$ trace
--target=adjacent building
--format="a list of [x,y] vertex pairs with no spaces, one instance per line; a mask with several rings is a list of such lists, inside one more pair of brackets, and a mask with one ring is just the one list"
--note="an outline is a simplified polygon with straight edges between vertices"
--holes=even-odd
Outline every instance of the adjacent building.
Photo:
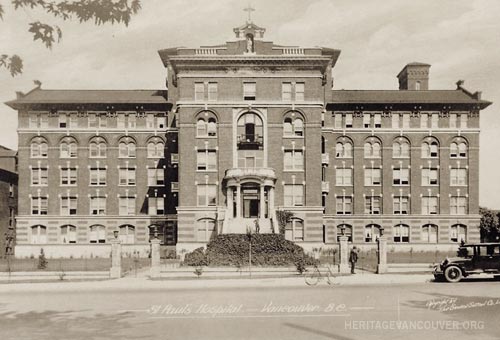
[[17,166],[17,156],[16,151],[0,146],[0,258],[14,254],[15,236],[15,217],[17,213],[17,187],[18,183]]
[[250,21],[234,30],[235,40],[220,45],[195,48],[171,48],[158,51],[167,73],[167,89],[115,91],[44,90],[39,87],[6,103],[19,111],[19,206],[16,254],[21,257],[37,254],[42,246],[49,256],[109,256],[109,242],[116,230],[127,251],[148,255],[150,237],[158,236],[165,245],[175,246],[178,253],[184,253],[207,243],[215,233],[245,233],[249,228],[264,233],[278,232],[277,211],[289,211],[294,214],[285,228],[285,237],[308,248],[336,246],[339,235],[347,235],[352,243],[370,248],[383,232],[396,247],[430,248],[449,247],[461,241],[479,241],[478,186],[479,112],[491,103],[481,99],[481,94],[468,92],[459,81],[455,90],[428,90],[430,64],[410,63],[398,74],[399,90],[368,91],[334,90],[332,73],[341,51],[332,48],[283,46],[264,40],[265,30]]

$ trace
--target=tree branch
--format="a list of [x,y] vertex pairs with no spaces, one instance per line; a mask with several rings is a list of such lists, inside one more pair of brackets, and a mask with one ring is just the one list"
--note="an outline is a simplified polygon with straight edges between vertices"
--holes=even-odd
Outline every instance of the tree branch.
[[3,67],[7,69],[13,77],[17,75],[22,73],[23,65],[22,59],[17,55],[7,56],[9,55],[2,54],[4,55],[0,55],[0,68]]

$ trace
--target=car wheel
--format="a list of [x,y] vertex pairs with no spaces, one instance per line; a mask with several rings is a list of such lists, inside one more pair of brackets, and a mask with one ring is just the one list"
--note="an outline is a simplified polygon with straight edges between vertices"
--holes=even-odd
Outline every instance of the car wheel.
[[456,266],[451,266],[445,269],[444,275],[447,281],[453,283],[459,282],[462,278],[462,272],[460,268]]

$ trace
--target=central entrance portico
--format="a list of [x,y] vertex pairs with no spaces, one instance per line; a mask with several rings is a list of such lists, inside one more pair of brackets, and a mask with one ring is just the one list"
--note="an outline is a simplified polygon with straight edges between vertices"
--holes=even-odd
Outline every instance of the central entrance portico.
[[257,223],[261,233],[272,232],[273,228],[274,202],[274,187],[275,177],[274,170],[269,168],[234,168],[226,171],[225,181],[226,187],[227,208],[223,224],[222,233],[246,233],[247,229],[250,228],[255,231]]

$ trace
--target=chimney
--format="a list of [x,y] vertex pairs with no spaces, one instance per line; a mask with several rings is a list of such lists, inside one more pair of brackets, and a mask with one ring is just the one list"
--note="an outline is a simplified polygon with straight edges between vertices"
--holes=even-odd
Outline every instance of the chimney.
[[406,65],[400,72],[397,76],[399,83],[399,90],[428,90],[429,78],[429,70],[431,65],[417,62],[413,62]]

